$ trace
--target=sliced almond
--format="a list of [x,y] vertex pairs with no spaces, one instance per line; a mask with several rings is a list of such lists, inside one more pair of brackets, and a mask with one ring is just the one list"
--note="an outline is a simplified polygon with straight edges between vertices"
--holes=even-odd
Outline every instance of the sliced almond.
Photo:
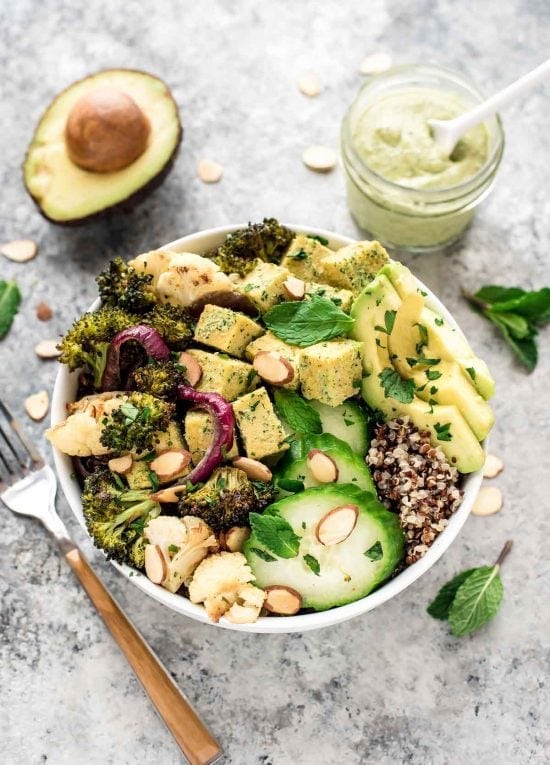
[[201,180],[206,183],[215,183],[220,181],[223,175],[223,166],[213,160],[207,159],[201,159],[198,165],[198,173]]
[[292,381],[295,376],[295,370],[288,360],[278,353],[274,351],[261,351],[254,356],[253,367],[260,377],[272,385],[283,385]]
[[391,56],[385,52],[376,52],[365,57],[362,61],[359,67],[360,74],[371,75],[383,72],[391,68],[393,61]]
[[186,369],[185,375],[187,380],[192,387],[194,387],[200,382],[203,373],[201,366],[195,357],[188,353],[182,352],[179,357],[178,363]]
[[167,563],[159,545],[146,544],[144,556],[145,571],[147,576],[154,584],[160,584],[165,580],[167,573]]
[[178,450],[170,450],[164,452],[150,462],[150,468],[157,476],[161,484],[179,476],[184,469],[188,466],[191,460],[191,456],[188,451],[182,449]]
[[478,516],[489,516],[498,512],[503,508],[503,497],[500,489],[491,486],[481,488],[472,508],[472,514]]
[[315,480],[321,483],[330,483],[338,480],[339,472],[338,468],[334,460],[327,454],[321,450],[317,449],[309,450],[307,457],[307,464]]
[[168,503],[177,503],[183,494],[187,491],[187,487],[182,484],[162,489],[150,495],[150,499],[161,504]]
[[326,173],[330,171],[336,166],[337,160],[337,156],[335,151],[329,147],[318,145],[314,145],[305,150],[302,155],[302,161],[308,168],[316,172]]
[[52,318],[53,314],[53,310],[51,308],[48,304],[44,302],[39,302],[36,307],[36,314],[37,318],[41,321],[48,321]]
[[259,461],[248,457],[237,457],[232,460],[232,465],[246,473],[247,477],[252,480],[256,480],[268,483],[272,478],[272,472],[266,465]]
[[124,475],[128,473],[132,469],[133,461],[132,455],[127,454],[120,457],[110,459],[108,462],[108,466],[109,470],[115,473]]
[[306,290],[306,283],[302,280],[296,277],[291,276],[283,283],[283,287],[285,291],[289,297],[295,300],[300,300],[304,297]]
[[484,466],[483,475],[486,478],[493,478],[497,476],[503,470],[504,464],[500,458],[496,456],[491,454],[487,454]]
[[47,391],[43,390],[26,398],[24,403],[24,407],[26,412],[30,418],[36,421],[41,421],[47,414],[49,406],[49,397]]
[[26,262],[32,259],[37,255],[38,249],[37,245],[34,241],[26,239],[19,240],[15,240],[4,244],[0,246],[0,252],[9,259],[15,262]]
[[285,615],[294,615],[300,610],[302,603],[302,599],[299,593],[293,589],[289,587],[281,585],[274,585],[265,588],[266,598],[263,605],[269,612]]
[[320,93],[321,87],[318,79],[313,73],[306,73],[299,77],[297,84],[300,92],[309,97],[315,97]]
[[358,514],[358,506],[351,504],[336,507],[323,516],[317,525],[316,536],[319,542],[324,545],[333,545],[338,544],[347,539],[354,529],[357,522]]
[[57,347],[60,340],[52,339],[41,341],[36,345],[34,349],[37,356],[42,359],[51,359],[59,357],[61,355],[61,351]]
[[232,527],[221,535],[220,536],[220,544],[224,546],[229,552],[242,552],[244,544],[250,535],[250,529],[246,527]]

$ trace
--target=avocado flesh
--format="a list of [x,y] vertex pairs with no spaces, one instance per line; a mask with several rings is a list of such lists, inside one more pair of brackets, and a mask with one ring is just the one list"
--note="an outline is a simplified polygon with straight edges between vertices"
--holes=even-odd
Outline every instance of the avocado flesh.
[[[411,293],[404,298],[395,316],[392,332],[387,338],[388,348],[393,365],[403,378],[414,380],[416,387],[416,395],[424,401],[433,403],[455,405],[461,413],[478,440],[482,441],[489,433],[494,423],[494,416],[491,408],[474,387],[472,379],[456,362],[440,358],[431,346],[431,330],[427,331],[428,344],[418,352],[417,344],[422,338],[419,330],[424,312],[424,297],[419,293]],[[424,365],[421,361],[422,356],[433,361],[439,359],[437,363]]]
[[[351,314],[355,321],[352,334],[355,339],[364,342],[363,364],[366,375],[362,382],[362,396],[370,406],[378,409],[389,418],[408,416],[417,428],[430,431],[432,444],[440,447],[449,461],[453,465],[462,473],[470,473],[478,470],[484,465],[484,453],[480,444],[463,416],[455,405],[437,404],[430,407],[416,395],[410,403],[403,403],[391,397],[386,397],[378,375],[386,368],[393,368],[388,348],[376,326],[384,326],[385,312],[389,310],[397,311],[401,304],[400,297],[388,279],[384,274],[379,274],[356,300],[352,308]],[[449,423],[452,437],[450,441],[439,441],[436,426]],[[381,343],[376,343],[377,337]]]
[[[474,385],[478,392],[485,400],[489,400],[495,393],[495,383],[484,361],[475,355],[471,347],[460,330],[450,325],[444,320],[428,305],[424,305],[419,321],[427,328],[429,337],[430,353],[443,359],[456,362],[472,380]],[[380,273],[385,274],[403,301],[408,296],[419,294],[422,298],[422,288],[415,276],[402,264],[394,261],[383,267]]]
[[[44,215],[53,222],[75,224],[102,213],[122,203],[136,201],[160,182],[170,167],[181,139],[181,126],[177,107],[166,85],[156,77],[140,71],[118,69],[99,72],[75,83],[58,95],[50,105],[39,122],[25,160],[23,171],[25,186]],[[143,154],[127,167],[108,173],[94,173],[78,167],[68,156],[64,135],[65,127],[70,111],[77,101],[89,92],[98,88],[111,86],[128,94],[138,105],[149,120],[151,128],[148,144]]]

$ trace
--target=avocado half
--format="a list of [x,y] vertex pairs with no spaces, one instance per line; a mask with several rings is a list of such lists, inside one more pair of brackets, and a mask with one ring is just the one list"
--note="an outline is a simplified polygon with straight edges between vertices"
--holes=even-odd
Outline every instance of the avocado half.
[[181,142],[182,130],[178,109],[169,89],[159,78],[142,71],[126,69],[111,69],[98,72],[72,84],[53,100],[39,122],[28,150],[23,167],[24,181],[27,190],[45,217],[56,224],[79,225],[118,207],[129,209],[162,183],[171,168]]

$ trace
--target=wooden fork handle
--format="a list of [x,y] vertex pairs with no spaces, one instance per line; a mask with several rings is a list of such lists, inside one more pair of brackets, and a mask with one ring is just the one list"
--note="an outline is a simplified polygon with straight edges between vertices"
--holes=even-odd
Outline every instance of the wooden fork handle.
[[207,765],[214,762],[222,753],[221,748],[185,698],[166,670],[91,568],[79,549],[75,547],[64,554],[66,558],[115,640],[118,644],[157,711],[183,753],[191,765]]

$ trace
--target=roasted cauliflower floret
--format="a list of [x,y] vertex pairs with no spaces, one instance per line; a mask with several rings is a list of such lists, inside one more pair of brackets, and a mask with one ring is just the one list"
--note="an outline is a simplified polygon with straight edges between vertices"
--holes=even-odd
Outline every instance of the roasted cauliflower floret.
[[168,265],[167,269],[160,274],[156,286],[156,290],[160,301],[182,307],[188,307],[204,295],[213,292],[226,292],[233,291],[233,284],[227,275],[223,273],[217,265],[210,260],[199,255],[188,253],[182,253],[173,256]]
[[[149,521],[145,528],[144,533],[147,543],[145,552],[146,572],[150,578],[172,592],[176,592],[183,584],[188,582],[197,566],[211,550],[217,549],[217,540],[209,526],[200,519],[192,516],[186,516],[181,519],[173,516],[159,516]],[[157,581],[158,577],[154,576],[155,563],[159,564],[156,568],[163,573],[162,581]],[[162,556],[162,560],[155,560],[155,555]],[[153,568],[147,565],[148,560],[153,562]],[[152,550],[147,548],[157,548]]]
[[149,274],[153,277],[151,284],[155,288],[157,284],[159,276],[167,269],[173,257],[175,257],[176,253],[168,250],[157,250],[141,254],[127,264],[132,267],[139,273]]
[[113,450],[101,444],[101,437],[104,426],[104,420],[110,417],[113,411],[121,406],[128,396],[109,393],[95,396],[87,396],[69,406],[69,415],[64,422],[50,428],[46,432],[46,437],[55,448],[67,455],[81,457],[92,456],[99,456],[111,453]]
[[221,552],[207,557],[197,568],[189,586],[189,596],[192,603],[203,603],[209,617],[216,623],[224,615],[233,623],[252,623],[258,618],[266,593],[249,583],[255,579],[242,553]]

